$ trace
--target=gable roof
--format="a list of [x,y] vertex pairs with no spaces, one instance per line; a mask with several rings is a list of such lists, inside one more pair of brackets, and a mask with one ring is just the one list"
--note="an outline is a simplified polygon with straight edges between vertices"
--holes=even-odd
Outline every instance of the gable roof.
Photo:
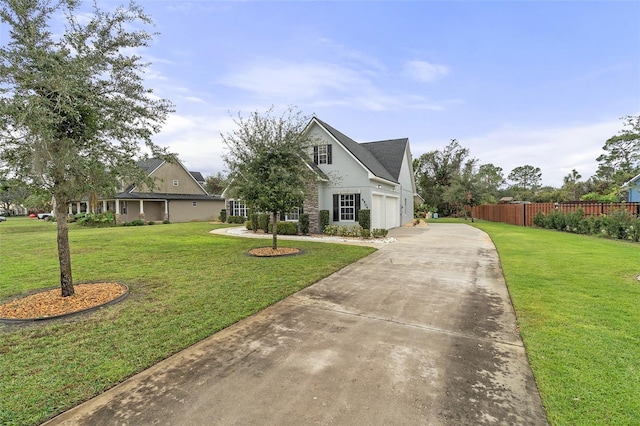
[[[137,165],[147,173],[147,176],[149,176],[157,170],[161,166],[167,161],[161,158],[146,158],[148,159],[141,160],[137,162]],[[209,195],[203,185],[204,185],[205,180],[200,172],[196,172],[188,171],[182,163],[175,157],[175,162],[189,175],[203,192],[205,195]],[[124,193],[133,193],[133,190],[137,188],[139,185],[134,183],[129,185],[130,186],[125,189]]]
[[163,164],[165,160],[158,158],[149,158],[144,160],[138,161],[137,165],[147,173],[148,176],[150,174]]
[[640,174],[638,174],[627,182],[622,185],[621,189],[626,190],[630,189],[633,183],[640,182]]
[[189,172],[194,179],[198,182],[202,184],[205,182],[205,179],[201,173],[196,171],[189,171]]
[[364,143],[358,143],[331,126],[314,116],[312,123],[314,120],[337,140],[341,144],[370,172],[377,177],[396,183],[398,183],[400,171],[404,157],[405,149],[408,142],[408,138]]
[[385,169],[398,181],[400,174],[408,141],[408,138],[371,142],[360,144],[371,152]]

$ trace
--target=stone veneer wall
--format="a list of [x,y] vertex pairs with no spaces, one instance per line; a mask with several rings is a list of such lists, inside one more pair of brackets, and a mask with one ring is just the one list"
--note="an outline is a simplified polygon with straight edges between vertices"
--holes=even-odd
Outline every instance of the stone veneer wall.
[[307,193],[304,201],[303,212],[309,215],[309,227],[310,233],[322,233],[322,230],[319,229],[319,217],[318,182],[314,182],[309,185]]

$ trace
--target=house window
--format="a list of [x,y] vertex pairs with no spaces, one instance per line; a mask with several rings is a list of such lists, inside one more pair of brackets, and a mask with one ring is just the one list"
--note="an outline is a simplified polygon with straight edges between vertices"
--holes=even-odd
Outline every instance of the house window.
[[349,194],[333,194],[333,222],[349,221],[352,222],[357,220],[361,202],[361,197],[359,193],[353,193]]
[[341,194],[340,197],[340,221],[355,221],[355,194]]
[[332,164],[332,144],[322,145],[314,146],[314,164]]
[[179,181],[177,180],[173,180],[173,186],[175,187],[179,186]]
[[197,201],[193,201],[192,204],[193,207],[197,207]]
[[300,210],[299,208],[295,208],[294,210],[285,214],[285,221],[297,221],[299,220]]
[[238,216],[247,217],[247,209],[245,204],[241,201],[230,201],[229,204],[229,211],[231,216]]

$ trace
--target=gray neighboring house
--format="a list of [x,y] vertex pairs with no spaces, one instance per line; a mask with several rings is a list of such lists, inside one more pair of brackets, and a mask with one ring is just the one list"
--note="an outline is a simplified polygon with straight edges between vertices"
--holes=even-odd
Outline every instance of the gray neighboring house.
[[[280,219],[297,221],[300,212],[309,213],[311,232],[319,232],[319,212],[324,209],[329,211],[330,224],[345,225],[354,225],[358,223],[358,213],[360,209],[369,209],[371,213],[371,227],[385,229],[395,228],[413,220],[416,191],[409,141],[407,138],[359,143],[314,116],[304,130],[318,142],[309,152],[309,163],[319,177],[300,210],[293,212]],[[227,199],[226,209],[229,215],[247,216],[246,206],[240,200]]]
[[[168,162],[162,159],[154,158],[137,163],[155,182],[153,190],[146,185],[129,185],[114,196],[101,198],[97,201],[95,209],[97,213],[111,211],[115,213],[117,222],[127,222],[137,219],[148,221],[162,221],[167,220],[173,222],[204,221],[213,221],[218,220],[221,211],[224,207],[224,200],[218,195],[210,195],[204,188],[204,179],[201,173],[188,171],[180,161]],[[90,211],[89,203],[85,200],[69,206],[69,213],[84,211]]]

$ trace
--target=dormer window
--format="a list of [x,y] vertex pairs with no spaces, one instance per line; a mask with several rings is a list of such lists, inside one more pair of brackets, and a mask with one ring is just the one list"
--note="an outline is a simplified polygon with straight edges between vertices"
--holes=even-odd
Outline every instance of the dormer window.
[[327,144],[325,145],[320,145],[314,146],[314,162],[316,165],[321,164],[332,164],[332,144]]

